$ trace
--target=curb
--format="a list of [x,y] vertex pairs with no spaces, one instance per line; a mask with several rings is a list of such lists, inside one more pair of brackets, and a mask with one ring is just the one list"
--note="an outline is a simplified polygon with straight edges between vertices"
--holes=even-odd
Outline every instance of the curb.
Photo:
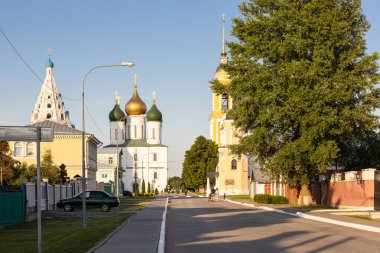
[[165,247],[165,235],[166,221],[167,209],[169,198],[168,196],[166,200],[165,208],[164,212],[162,216],[162,222],[161,226],[159,242],[158,246],[157,253],[164,253]]
[[100,243],[96,245],[86,252],[87,253],[92,253],[97,249],[104,245],[109,239],[123,227],[133,218],[137,215],[135,214],[130,217],[117,228],[112,232]]
[[275,212],[289,215],[298,217],[317,221],[332,224],[363,230],[371,232],[380,233],[380,228],[371,226],[353,223],[334,220],[332,219],[320,217],[315,216],[306,214],[301,212],[297,212],[296,214],[287,212],[277,209],[269,207],[263,206],[256,206],[253,204],[244,203],[227,199],[225,201],[235,204],[243,205],[249,207],[263,210]]

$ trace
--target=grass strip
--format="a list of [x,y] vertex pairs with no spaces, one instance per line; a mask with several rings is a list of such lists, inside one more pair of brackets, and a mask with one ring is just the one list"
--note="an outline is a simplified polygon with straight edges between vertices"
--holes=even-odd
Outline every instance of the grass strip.
[[[81,225],[81,218],[65,219],[46,219],[42,220],[42,251],[45,253],[63,253],[67,252],[74,253],[78,253],[85,252],[100,242],[109,234],[134,214],[121,214],[123,215],[97,218],[87,218],[87,228],[83,229]],[[37,252],[37,222],[34,221],[16,225],[8,226],[0,230],[0,238],[1,252],[24,253],[32,253]]]

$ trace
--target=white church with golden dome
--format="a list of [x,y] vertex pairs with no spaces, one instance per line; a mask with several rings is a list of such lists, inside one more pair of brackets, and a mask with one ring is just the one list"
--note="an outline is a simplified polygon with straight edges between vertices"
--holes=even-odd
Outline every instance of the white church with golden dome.
[[141,192],[145,183],[145,193],[149,189],[152,191],[156,189],[160,192],[166,188],[168,176],[167,146],[162,144],[162,123],[163,119],[162,114],[158,109],[156,105],[156,95],[153,91],[153,99],[151,108],[147,112],[147,107],[140,97],[137,90],[137,78],[135,74],[134,89],[133,94],[129,101],[125,104],[125,114],[121,109],[118,95],[116,93],[115,105],[109,114],[110,134],[110,144],[98,149],[98,166],[97,181],[108,183],[109,181],[116,182],[117,178],[116,172],[118,167],[119,173],[119,193],[126,191],[135,192],[135,187]]

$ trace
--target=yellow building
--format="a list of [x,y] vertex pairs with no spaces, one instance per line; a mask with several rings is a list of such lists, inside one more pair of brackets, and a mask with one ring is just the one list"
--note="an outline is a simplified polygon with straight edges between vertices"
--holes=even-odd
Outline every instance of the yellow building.
[[[41,160],[43,154],[49,149],[52,154],[54,163],[58,165],[64,164],[68,173],[68,177],[72,178],[77,175],[82,176],[82,131],[76,129],[72,126],[69,118],[69,114],[66,110],[54,78],[54,65],[49,56],[46,68],[46,76],[29,122],[29,126],[34,127],[48,127],[54,130],[54,142],[41,142],[40,148],[41,152]],[[85,148],[86,176],[88,179],[88,189],[96,189],[97,153],[97,146],[102,143],[93,135],[85,133]],[[37,163],[36,152],[36,143],[32,142],[9,142],[10,149],[12,150],[12,157],[16,160],[27,163],[28,165]]]
[[[219,177],[217,178],[215,187],[218,188],[220,194],[226,193],[227,195],[236,194],[248,194],[248,161],[246,156],[242,155],[240,159],[232,154],[229,148],[229,145],[237,144],[239,140],[236,136],[236,130],[233,125],[233,120],[227,117],[226,112],[232,108],[233,101],[228,94],[218,94],[212,93],[212,112],[209,120],[210,124],[210,137],[219,147],[219,159],[217,168],[217,172],[219,172]],[[231,81],[227,72],[223,69],[222,65],[219,65],[215,73],[215,79],[225,85],[229,85]],[[223,17],[223,30],[222,51],[220,60],[220,64],[227,64],[227,54],[225,50],[225,29],[224,27],[225,21]]]

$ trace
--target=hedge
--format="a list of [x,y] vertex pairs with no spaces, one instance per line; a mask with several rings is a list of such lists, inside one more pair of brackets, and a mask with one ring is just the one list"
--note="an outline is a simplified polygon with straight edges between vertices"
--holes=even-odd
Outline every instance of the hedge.
[[254,201],[258,203],[269,204],[288,204],[289,202],[287,198],[282,196],[274,196],[266,194],[256,194],[254,198]]

